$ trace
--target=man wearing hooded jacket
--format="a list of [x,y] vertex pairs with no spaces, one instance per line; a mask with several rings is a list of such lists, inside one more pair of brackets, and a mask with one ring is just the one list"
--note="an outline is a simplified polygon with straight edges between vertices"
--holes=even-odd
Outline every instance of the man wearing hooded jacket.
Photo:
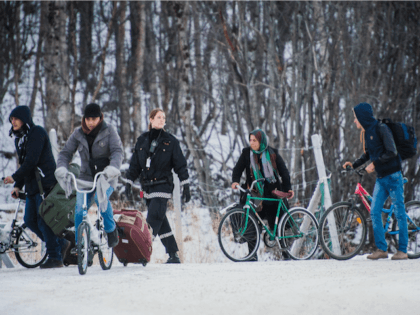
[[62,257],[70,246],[70,242],[63,239],[59,239],[45,222],[39,215],[39,207],[43,199],[40,193],[39,187],[36,176],[37,171],[40,175],[41,182],[44,193],[48,193],[53,188],[56,183],[54,175],[56,164],[53,155],[49,138],[45,129],[34,124],[31,115],[29,107],[25,106],[17,106],[11,113],[9,117],[12,127],[9,133],[11,136],[15,135],[15,144],[19,160],[20,167],[13,175],[7,176],[4,180],[5,185],[14,183],[14,188],[12,192],[12,197],[17,198],[19,192],[25,185],[26,201],[24,220],[27,227],[33,231],[38,237],[46,243],[48,259],[40,268],[54,268],[63,266]]
[[401,159],[397,151],[393,136],[389,127],[374,118],[371,105],[367,103],[359,103],[354,109],[355,123],[358,129],[361,129],[361,139],[363,144],[364,152],[360,158],[353,163],[349,162],[345,162],[344,167],[350,166],[356,168],[370,160],[372,162],[365,168],[368,173],[376,171],[377,175],[373,196],[371,211],[372,222],[375,241],[378,250],[366,258],[376,260],[388,257],[386,240],[382,220],[382,211],[383,205],[387,198],[390,197],[395,208],[395,214],[397,218],[399,230],[399,238],[398,251],[391,259],[396,260],[407,259],[408,232],[403,193],[403,180],[401,163]]

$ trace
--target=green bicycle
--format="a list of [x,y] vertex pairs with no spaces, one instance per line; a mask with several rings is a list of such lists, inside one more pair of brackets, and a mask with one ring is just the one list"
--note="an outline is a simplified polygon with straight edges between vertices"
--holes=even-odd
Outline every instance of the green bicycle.
[[[231,260],[237,262],[251,260],[256,254],[261,242],[261,233],[264,228],[263,241],[267,247],[273,247],[278,245],[281,251],[286,251],[294,260],[302,260],[311,258],[317,249],[318,241],[318,223],[314,215],[304,208],[298,207],[287,209],[282,199],[254,197],[250,194],[256,182],[265,180],[260,179],[253,182],[250,188],[246,190],[238,186],[236,187],[246,194],[246,200],[245,205],[233,204],[222,210],[221,213],[227,212],[221,220],[218,231],[218,240],[223,253]],[[277,201],[279,205],[278,206],[275,222],[274,231],[271,231],[263,221],[256,210],[257,206],[255,202],[260,200]],[[284,211],[283,217],[279,218],[281,209]]]

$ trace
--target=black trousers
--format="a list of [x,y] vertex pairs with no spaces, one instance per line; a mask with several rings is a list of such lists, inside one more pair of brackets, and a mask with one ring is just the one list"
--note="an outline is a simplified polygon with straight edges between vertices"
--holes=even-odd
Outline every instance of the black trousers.
[[[273,231],[275,223],[275,220],[277,213],[278,206],[279,202],[264,201],[262,211],[258,213],[261,218],[263,219],[267,219],[269,227]],[[285,212],[283,209],[280,209],[279,220],[278,224],[279,222],[280,224],[281,219]],[[283,201],[288,209],[290,208],[289,207],[287,199],[283,199]],[[267,198],[272,198],[271,196]]]
[[148,209],[148,214],[146,220],[152,228],[153,232],[153,236],[159,235],[160,239],[166,250],[166,253],[174,253],[178,251],[178,247],[166,215],[167,205],[168,199],[164,198],[153,198],[151,199],[147,199],[146,202]]

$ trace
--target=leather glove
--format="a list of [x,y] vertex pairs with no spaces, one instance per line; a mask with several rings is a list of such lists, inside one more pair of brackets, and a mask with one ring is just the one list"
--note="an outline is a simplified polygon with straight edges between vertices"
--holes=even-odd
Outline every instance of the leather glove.
[[132,201],[130,200],[134,200],[133,199],[132,187],[130,183],[126,183],[125,186],[125,194],[127,198],[127,200]]
[[185,202],[186,203],[190,201],[191,199],[190,187],[189,184],[185,184],[183,187],[183,191],[182,198]]

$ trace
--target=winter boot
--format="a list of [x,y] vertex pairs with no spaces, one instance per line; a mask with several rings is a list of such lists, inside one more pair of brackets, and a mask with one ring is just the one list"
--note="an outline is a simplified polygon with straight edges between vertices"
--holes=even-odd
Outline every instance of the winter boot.
[[377,250],[372,254],[367,256],[368,259],[375,260],[388,258],[388,253],[379,249]]
[[258,257],[257,254],[255,254],[247,261],[253,262],[257,262],[258,261]]
[[62,261],[64,262],[65,259],[69,253],[69,251],[71,246],[71,242],[65,239],[63,239],[63,243],[61,247],[61,253]]
[[177,253],[176,252],[174,253],[169,253],[169,258],[166,263],[169,264],[174,263],[178,264],[181,263],[181,262]]
[[290,261],[291,259],[291,258],[287,251],[283,251],[282,254],[282,260],[286,261]]
[[404,260],[408,259],[408,257],[407,253],[405,253],[401,251],[398,250],[396,254],[393,255],[391,259],[394,260]]
[[56,259],[48,258],[46,262],[44,264],[40,265],[40,268],[43,269],[56,268],[63,267],[63,264],[61,260]]
[[108,247],[113,248],[118,245],[119,242],[118,231],[116,227],[113,232],[107,233],[108,241]]

